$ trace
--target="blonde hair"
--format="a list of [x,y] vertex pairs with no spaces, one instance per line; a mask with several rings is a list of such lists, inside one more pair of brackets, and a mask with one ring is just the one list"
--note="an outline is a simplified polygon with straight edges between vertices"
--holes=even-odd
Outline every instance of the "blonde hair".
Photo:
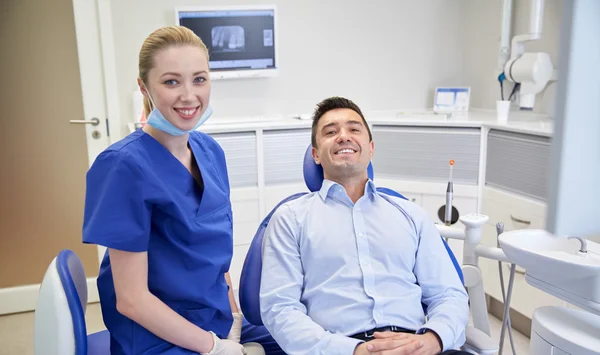
[[[209,55],[207,47],[204,43],[194,32],[187,28],[182,26],[168,26],[156,30],[149,35],[144,42],[139,54],[139,77],[147,87],[148,72],[154,67],[154,57],[157,52],[172,46],[191,45],[202,49],[205,53],[208,59]],[[146,118],[151,113],[152,107],[150,100],[145,95],[144,100],[144,111]]]

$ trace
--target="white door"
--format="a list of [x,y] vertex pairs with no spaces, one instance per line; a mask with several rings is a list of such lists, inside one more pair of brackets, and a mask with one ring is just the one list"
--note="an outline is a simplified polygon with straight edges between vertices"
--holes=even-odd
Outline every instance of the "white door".
[[[3,127],[0,131],[0,236],[0,314],[29,311],[35,308],[39,286],[47,266],[61,249],[74,250],[82,261],[89,281],[91,299],[96,300],[95,281],[98,271],[100,250],[95,246],[82,244],[81,237],[85,191],[85,174],[95,158],[110,142],[104,79],[107,73],[101,48],[101,33],[110,34],[110,29],[100,19],[99,14],[108,9],[100,7],[97,0],[3,0],[3,14],[0,18],[0,45],[2,49],[2,76],[8,89],[0,95]],[[118,122],[111,122],[111,126],[118,127]]]
[[[110,2],[103,0],[72,0],[75,24],[84,113],[85,120],[70,121],[71,124],[80,124],[85,126],[85,135],[87,144],[88,162],[90,166],[98,155],[108,146],[111,140],[109,134],[112,128],[113,140],[117,140],[119,135],[119,117],[117,111],[108,109],[118,106],[114,103],[117,99],[115,93],[116,84],[114,80],[114,52],[112,46],[112,25],[110,19]],[[98,258],[100,263],[106,250],[105,247],[98,246]]]

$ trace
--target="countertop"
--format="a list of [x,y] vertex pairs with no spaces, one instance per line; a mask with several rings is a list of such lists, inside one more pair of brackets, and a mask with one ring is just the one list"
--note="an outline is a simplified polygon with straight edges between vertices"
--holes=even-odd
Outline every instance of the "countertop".
[[[497,122],[495,110],[472,110],[463,114],[437,114],[425,111],[414,111],[408,112],[404,111],[386,111],[364,112],[368,124],[375,125],[413,126],[424,127],[463,127],[480,128],[484,127],[527,134],[532,134],[551,137],[553,132],[553,121],[545,115],[531,112],[511,111],[506,123]],[[260,129],[265,130],[272,130],[306,128],[310,127],[312,122],[310,119],[303,119],[291,117],[256,117],[222,118],[214,116],[198,129],[207,133],[252,131]],[[307,114],[301,117],[308,117]]]

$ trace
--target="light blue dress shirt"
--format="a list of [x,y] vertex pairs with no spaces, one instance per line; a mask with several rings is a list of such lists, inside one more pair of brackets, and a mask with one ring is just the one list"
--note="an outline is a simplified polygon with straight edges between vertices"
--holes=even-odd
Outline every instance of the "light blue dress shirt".
[[[303,354],[351,355],[360,341],[348,336],[379,327],[392,325],[414,330],[421,333],[428,329],[435,331],[443,342],[443,351],[459,347],[465,342],[465,331],[469,318],[468,297],[435,226],[421,207],[408,201],[378,193],[372,180],[366,183],[364,194],[354,205],[342,186],[329,180],[324,180],[321,190],[281,205],[273,215],[265,232],[263,248],[263,263],[260,293],[261,315],[264,324],[284,351],[290,355]],[[421,302],[428,306],[426,319]]]

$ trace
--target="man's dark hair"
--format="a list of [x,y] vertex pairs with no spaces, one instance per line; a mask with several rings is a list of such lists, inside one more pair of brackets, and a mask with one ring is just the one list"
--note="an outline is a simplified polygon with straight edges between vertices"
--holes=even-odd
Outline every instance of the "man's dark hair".
[[372,135],[369,127],[359,107],[355,103],[348,99],[341,97],[330,97],[320,102],[315,110],[313,114],[313,118],[311,140],[312,147],[317,147],[316,138],[317,132],[318,122],[323,115],[331,110],[344,108],[353,110],[360,115],[367,130],[369,137],[369,141],[372,141]]

